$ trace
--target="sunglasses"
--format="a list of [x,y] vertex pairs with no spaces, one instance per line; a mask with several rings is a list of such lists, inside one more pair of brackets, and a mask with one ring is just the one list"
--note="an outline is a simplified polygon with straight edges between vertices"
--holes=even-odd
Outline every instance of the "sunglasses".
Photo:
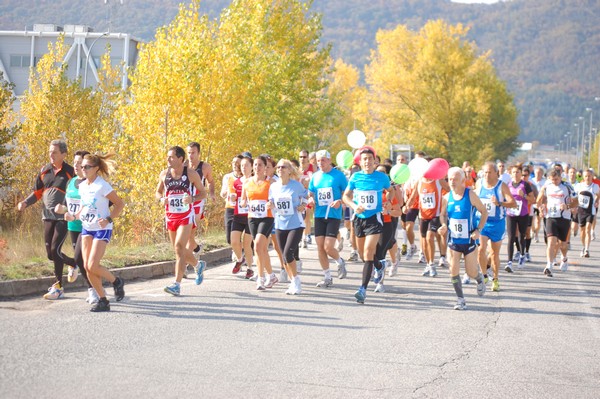
[[86,170],[88,170],[95,167],[97,166],[89,165],[83,165],[82,168]]

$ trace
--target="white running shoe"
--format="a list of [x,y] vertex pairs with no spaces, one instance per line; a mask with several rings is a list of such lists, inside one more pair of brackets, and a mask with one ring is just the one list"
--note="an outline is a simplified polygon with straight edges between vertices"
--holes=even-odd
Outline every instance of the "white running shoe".
[[470,278],[467,273],[464,273],[463,276],[462,280],[462,284],[470,284]]
[[324,278],[323,280],[316,284],[316,287],[321,288],[327,288],[332,286],[333,284],[332,278]]
[[428,265],[424,267],[422,274],[422,276],[429,276],[430,272],[430,266]]
[[279,281],[279,282],[284,283],[289,283],[288,274],[286,270],[282,268],[280,272]]
[[296,264],[297,273],[300,274],[302,273],[302,261],[297,259]]
[[454,306],[454,310],[466,310],[467,308],[466,303],[464,298],[458,298],[456,305]]
[[448,263],[445,256],[440,256],[439,263],[439,267],[448,267]]
[[568,269],[568,260],[567,258],[563,258],[560,266],[560,270],[563,272],[566,272]]
[[419,254],[419,259],[418,263],[426,263],[426,259],[424,254],[421,250]]
[[375,288],[374,291],[375,292],[383,293],[385,292],[385,288],[383,284],[384,283],[378,283]]
[[89,289],[88,287],[88,297],[86,298],[86,302],[90,304],[94,304],[98,302],[100,298],[94,288],[90,287]]
[[397,275],[397,271],[399,266],[399,257],[398,260],[389,268],[389,272],[388,273],[389,277],[393,277],[393,276]]
[[75,282],[78,276],[79,268],[76,266],[68,266],[68,282],[71,283]]
[[484,280],[482,278],[482,282],[477,284],[477,293],[479,296],[483,296],[485,293],[487,288]]
[[338,251],[342,251],[343,250],[344,238],[343,236],[340,236],[340,240],[339,238],[338,243],[337,249]]

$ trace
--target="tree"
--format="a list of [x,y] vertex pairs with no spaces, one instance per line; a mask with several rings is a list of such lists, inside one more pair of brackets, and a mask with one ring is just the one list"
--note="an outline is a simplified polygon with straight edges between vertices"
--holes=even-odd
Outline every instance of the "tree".
[[410,144],[435,156],[446,158],[454,164],[458,164],[465,160],[478,163],[491,159],[500,158],[505,159],[515,148],[514,141],[518,135],[517,112],[512,99],[503,82],[498,78],[487,53],[478,56],[476,46],[464,39],[469,30],[461,25],[451,26],[442,21],[429,21],[419,32],[413,32],[401,25],[391,31],[380,31],[377,35],[377,50],[373,52],[370,64],[365,68],[370,91],[370,104],[381,131],[380,140],[386,144],[397,143]]
[[12,109],[15,98],[13,94],[14,84],[8,82],[4,80],[3,73],[0,71],[0,187],[7,186],[11,175],[9,166],[8,157],[15,135],[19,129],[20,124],[16,123]]

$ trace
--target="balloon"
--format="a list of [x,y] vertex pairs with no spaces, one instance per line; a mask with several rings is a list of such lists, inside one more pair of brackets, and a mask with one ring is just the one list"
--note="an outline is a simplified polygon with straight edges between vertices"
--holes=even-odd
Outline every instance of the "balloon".
[[390,176],[392,180],[397,184],[404,184],[410,177],[410,170],[407,164],[396,164],[391,168],[390,172]]
[[347,150],[342,150],[337,154],[336,159],[336,163],[341,167],[344,169],[347,169],[351,167],[353,163],[353,156],[351,152]]
[[350,146],[355,149],[361,148],[365,144],[366,140],[366,136],[365,135],[362,131],[358,130],[352,130],[347,136],[347,141]]
[[408,167],[410,171],[410,178],[416,180],[420,179],[428,168],[429,164],[424,158],[415,158],[409,162]]
[[370,149],[373,153],[375,157],[376,153],[373,147],[369,146],[363,146],[357,151],[356,152],[354,158],[354,162],[356,165],[360,165],[361,150],[366,149]]
[[448,171],[449,167],[449,163],[445,159],[441,158],[435,158],[430,161],[427,169],[423,175],[423,177],[430,179],[441,179],[445,177]]

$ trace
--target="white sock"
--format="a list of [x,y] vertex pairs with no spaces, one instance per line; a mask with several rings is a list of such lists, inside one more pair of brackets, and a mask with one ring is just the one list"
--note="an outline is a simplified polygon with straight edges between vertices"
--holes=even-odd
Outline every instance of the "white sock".
[[330,269],[325,269],[327,270],[323,270],[325,279],[329,279],[331,278],[331,274]]

